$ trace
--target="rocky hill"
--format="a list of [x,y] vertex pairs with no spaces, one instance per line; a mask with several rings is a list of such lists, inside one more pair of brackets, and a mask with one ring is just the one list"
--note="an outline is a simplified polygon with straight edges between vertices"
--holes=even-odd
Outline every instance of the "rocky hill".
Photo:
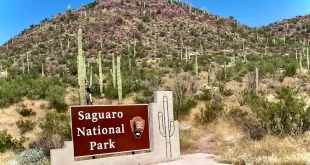
[[285,19],[281,21],[277,22],[271,24],[266,27],[266,30],[269,31],[277,36],[281,38],[285,38],[283,37],[289,38],[300,44],[307,44],[307,43],[310,38],[310,15],[306,15],[304,16],[296,16],[295,18],[289,19]]
[[[10,72],[16,72],[20,74],[27,71],[28,64],[30,68],[39,74],[44,66],[46,75],[51,76],[68,69],[69,73],[74,74],[75,61],[77,52],[77,32],[80,27],[83,32],[83,48],[87,57],[89,62],[95,59],[98,51],[102,51],[107,62],[111,53],[119,54],[120,53],[129,55],[133,60],[155,58],[160,59],[165,57],[180,58],[184,59],[186,51],[189,55],[196,54],[210,55],[214,54],[234,52],[241,54],[242,52],[250,54],[282,54],[295,52],[294,49],[298,44],[287,38],[285,42],[280,38],[269,32],[264,28],[250,28],[240,24],[232,18],[225,18],[211,14],[204,10],[197,9],[187,4],[173,1],[159,0],[137,1],[139,0],[99,0],[81,7],[80,9],[67,11],[52,18],[43,20],[39,25],[31,25],[29,29],[26,29],[3,45],[0,49],[1,60],[1,68],[9,67]],[[29,63],[26,64],[27,54]]]

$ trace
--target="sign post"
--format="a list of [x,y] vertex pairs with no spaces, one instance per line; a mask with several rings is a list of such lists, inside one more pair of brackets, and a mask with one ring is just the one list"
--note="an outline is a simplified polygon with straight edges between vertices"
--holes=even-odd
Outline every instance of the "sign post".
[[79,157],[94,156],[114,153],[131,152],[145,150],[150,150],[149,116],[148,109],[148,105],[144,104],[137,104],[133,105],[111,105],[71,106],[70,110],[71,112],[72,139],[73,141],[74,157]]

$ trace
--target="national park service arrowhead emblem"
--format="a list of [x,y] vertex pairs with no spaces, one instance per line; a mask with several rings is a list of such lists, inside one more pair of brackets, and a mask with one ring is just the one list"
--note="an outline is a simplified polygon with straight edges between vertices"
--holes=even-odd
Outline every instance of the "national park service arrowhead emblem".
[[143,119],[139,116],[137,116],[130,120],[130,123],[131,129],[135,137],[138,139],[141,137],[144,129],[145,124],[145,120]]

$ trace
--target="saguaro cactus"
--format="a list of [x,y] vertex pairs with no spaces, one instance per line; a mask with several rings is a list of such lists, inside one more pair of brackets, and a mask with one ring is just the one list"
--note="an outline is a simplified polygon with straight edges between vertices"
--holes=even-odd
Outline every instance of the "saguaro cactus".
[[168,158],[172,158],[171,145],[171,140],[170,138],[174,135],[175,129],[175,127],[173,119],[171,119],[168,117],[172,115],[169,115],[168,103],[168,99],[167,95],[164,95],[163,98],[163,110],[158,112],[159,127],[160,133],[164,138],[165,136],[166,148],[166,157]]
[[299,61],[300,73],[302,72],[302,52],[300,55]]
[[27,52],[26,56],[27,60],[27,64],[28,74],[30,73],[29,63],[28,54],[30,53]]
[[208,86],[211,86],[211,65],[210,63],[208,70]]
[[41,75],[43,78],[44,76],[44,64],[42,64]]
[[116,76],[115,78],[116,71],[115,73],[116,67],[115,69],[116,65],[115,67],[115,61],[114,54],[112,54],[112,70],[110,70],[112,75],[113,85],[114,89],[116,86]]
[[226,68],[227,63],[226,65],[227,62],[225,60],[224,65],[224,79],[226,82],[227,78],[227,66]]
[[306,54],[307,58],[306,56],[307,60],[307,69],[309,70],[310,69],[309,66],[310,65],[309,60],[309,51],[308,46],[306,52],[307,56]]
[[256,86],[255,84],[256,94],[258,91],[258,69],[256,66],[255,71],[255,80]]
[[103,81],[102,68],[101,53],[101,52],[100,50],[98,55],[98,59],[97,63],[98,61],[99,75],[99,86],[101,97],[103,97]]
[[78,83],[79,87],[80,103],[81,105],[85,105],[87,104],[86,97],[85,82],[86,74],[85,61],[83,56],[82,43],[82,31],[80,28],[78,31],[78,55],[77,59],[78,65]]
[[195,70],[196,78],[198,78],[199,74],[198,66],[197,53],[195,56]]
[[119,100],[118,104],[122,104],[122,87],[121,72],[121,67],[120,58],[118,55],[117,60],[117,76],[118,92],[118,100]]

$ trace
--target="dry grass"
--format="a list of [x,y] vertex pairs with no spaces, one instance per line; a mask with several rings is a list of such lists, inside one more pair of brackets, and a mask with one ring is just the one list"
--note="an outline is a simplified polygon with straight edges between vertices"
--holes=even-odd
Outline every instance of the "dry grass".
[[2,165],[3,162],[3,164],[10,160],[15,158],[15,156],[14,152],[6,152],[4,153],[0,153],[0,164]]
[[192,151],[198,147],[198,142],[200,138],[202,133],[203,132],[196,128],[192,128],[188,130],[180,130],[180,148],[181,152],[183,152]]
[[241,130],[234,122],[226,120],[222,118],[215,121],[208,125],[208,129],[214,133],[213,137],[215,141],[216,145],[215,150],[215,154],[219,156],[216,158],[218,162],[226,163],[239,164],[267,165],[271,164],[280,165],[294,164],[298,165],[310,163],[310,145],[310,131],[301,136],[287,136],[283,137],[275,136],[266,136],[261,140],[255,141],[247,137],[243,134]]

